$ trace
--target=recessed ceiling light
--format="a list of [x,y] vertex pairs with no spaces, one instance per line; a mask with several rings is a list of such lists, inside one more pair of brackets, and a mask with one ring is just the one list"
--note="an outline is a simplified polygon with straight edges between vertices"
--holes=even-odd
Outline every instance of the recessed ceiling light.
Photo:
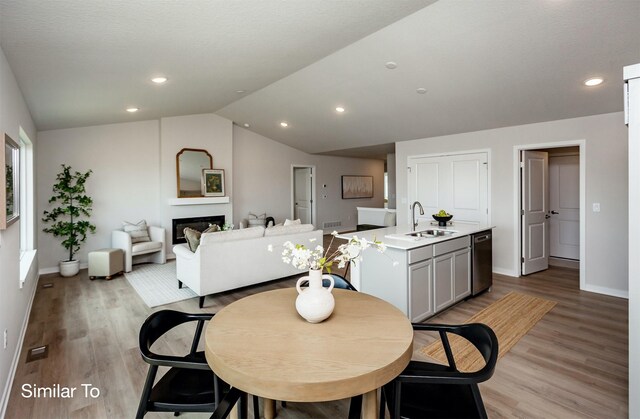
[[590,87],[600,85],[602,82],[603,84],[603,79],[599,77],[594,77],[596,78],[592,78],[585,81],[584,82],[585,85]]
[[345,112],[345,108],[343,107],[337,107],[335,108],[336,112],[341,113]]
[[151,81],[157,84],[161,84],[165,83],[168,79],[165,77],[155,77],[151,79]]
[[247,128],[250,127],[250,124],[246,123],[244,123],[243,126]]
[[288,127],[288,123],[284,121],[279,124],[283,127]]
[[245,93],[245,90],[236,90],[235,92],[238,94],[242,94]]
[[132,113],[136,112],[140,109],[136,107],[129,107],[125,109],[127,110],[125,111]]
[[389,69],[393,69],[397,68],[397,63],[393,62],[394,61],[390,61],[386,63],[385,62],[385,67]]
[[425,88],[419,88],[415,91],[419,94],[425,94],[427,91],[427,89]]

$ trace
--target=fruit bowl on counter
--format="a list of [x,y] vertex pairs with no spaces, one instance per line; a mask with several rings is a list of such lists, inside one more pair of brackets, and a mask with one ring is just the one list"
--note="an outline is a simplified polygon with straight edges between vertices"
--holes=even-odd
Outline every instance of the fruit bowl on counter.
[[433,214],[432,216],[437,222],[438,220],[438,225],[442,227],[446,226],[448,221],[450,221],[453,217],[453,215],[451,214],[446,213],[446,215],[439,213],[437,214]]

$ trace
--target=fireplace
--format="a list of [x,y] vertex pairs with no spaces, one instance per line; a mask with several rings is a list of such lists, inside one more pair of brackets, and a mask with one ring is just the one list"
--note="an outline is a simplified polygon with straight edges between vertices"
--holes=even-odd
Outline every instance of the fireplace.
[[207,216],[186,218],[174,219],[172,221],[172,244],[186,243],[183,231],[187,227],[189,227],[199,231],[203,231],[213,224],[218,224],[221,228],[225,223],[225,215],[217,215],[215,216]]

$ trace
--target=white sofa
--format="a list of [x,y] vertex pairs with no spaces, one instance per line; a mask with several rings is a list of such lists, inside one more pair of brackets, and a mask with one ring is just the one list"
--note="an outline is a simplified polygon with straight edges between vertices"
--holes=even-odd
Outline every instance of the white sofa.
[[[311,247],[322,245],[322,230],[315,230],[312,224],[279,226],[266,229],[262,227],[251,227],[245,229],[211,233],[201,235],[200,244],[194,253],[186,243],[174,246],[173,251],[176,256],[176,267],[179,286],[186,285],[201,297],[198,305],[202,308],[204,296],[289,276],[304,273],[290,265],[283,262],[281,257],[283,245],[286,241]],[[273,246],[273,252],[268,251],[269,245]]]

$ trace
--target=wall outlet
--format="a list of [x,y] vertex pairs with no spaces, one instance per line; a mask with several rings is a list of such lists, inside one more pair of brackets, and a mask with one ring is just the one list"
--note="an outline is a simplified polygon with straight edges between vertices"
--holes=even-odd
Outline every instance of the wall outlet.
[[3,339],[3,348],[6,349],[8,345],[8,330],[6,329],[4,330]]
[[600,203],[594,203],[593,202],[592,207],[593,212],[600,212]]

